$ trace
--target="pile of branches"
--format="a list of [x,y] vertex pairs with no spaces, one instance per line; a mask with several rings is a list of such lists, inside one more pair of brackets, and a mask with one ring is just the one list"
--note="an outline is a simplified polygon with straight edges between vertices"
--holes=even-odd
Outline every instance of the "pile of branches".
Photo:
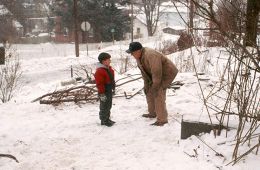
[[[61,103],[68,102],[73,102],[77,103],[81,101],[88,102],[94,102],[99,100],[98,96],[98,92],[95,86],[92,81],[88,82],[83,82],[85,83],[84,85],[76,86],[76,85],[72,87],[52,92],[53,93],[48,93],[32,101],[33,102],[40,101],[40,104],[50,104],[57,105]],[[129,76],[123,78],[116,81],[116,89],[121,86],[138,80],[141,79],[141,75],[130,75],[132,76],[127,75]],[[141,88],[134,91],[134,92],[130,94],[125,92],[122,94],[115,95],[114,98],[121,97],[125,97],[126,99],[130,99],[138,94],[142,94],[143,88]],[[176,90],[180,88],[183,84],[182,82],[176,81],[177,82],[173,82],[169,88]],[[134,77],[134,76],[138,76],[139,77]],[[120,82],[123,81],[122,83]]]
[[74,102],[76,103],[80,101],[93,101],[98,100],[97,93],[97,91],[93,85],[93,87],[89,87],[85,85],[80,85],[82,86],[72,87],[67,89],[61,90],[56,91],[51,93],[46,94],[32,101],[33,102],[39,101],[40,99],[40,104],[59,104],[65,102]]

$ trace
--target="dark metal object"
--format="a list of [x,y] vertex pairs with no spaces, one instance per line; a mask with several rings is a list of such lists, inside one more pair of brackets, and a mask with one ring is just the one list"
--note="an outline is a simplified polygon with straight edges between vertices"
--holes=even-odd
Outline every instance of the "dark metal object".
[[191,136],[194,135],[199,135],[199,134],[204,132],[205,133],[210,133],[211,130],[219,130],[219,134],[221,129],[222,130],[224,127],[217,124],[212,124],[212,125],[207,123],[201,122],[196,122],[183,121],[182,119],[181,126],[181,139],[186,139]]
[[73,68],[71,64],[71,78],[73,78]]
[[5,63],[5,48],[4,47],[0,47],[0,65],[4,65]]

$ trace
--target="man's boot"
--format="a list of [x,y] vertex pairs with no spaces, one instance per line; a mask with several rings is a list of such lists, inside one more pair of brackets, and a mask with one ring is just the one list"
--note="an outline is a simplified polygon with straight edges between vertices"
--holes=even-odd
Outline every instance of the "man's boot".
[[157,126],[165,126],[163,125],[168,123],[168,121],[163,122],[159,122],[157,121],[153,123],[150,125]]
[[149,118],[156,118],[156,114],[152,114],[148,113],[150,114],[143,114],[142,117]]

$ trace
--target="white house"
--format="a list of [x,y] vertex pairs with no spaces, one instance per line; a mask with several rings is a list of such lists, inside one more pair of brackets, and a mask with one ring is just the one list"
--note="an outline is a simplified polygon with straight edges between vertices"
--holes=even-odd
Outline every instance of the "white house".
[[[176,3],[178,9],[177,11],[175,7],[171,1],[167,2],[163,2],[160,8],[160,14],[159,21],[157,25],[157,30],[156,30],[154,35],[161,34],[159,33],[164,31],[164,32],[172,34],[178,34],[183,31],[186,27],[185,23],[187,20],[188,15],[188,11],[187,7],[182,4],[178,3]],[[135,16],[133,20],[133,37],[136,38],[147,38],[148,36],[147,26],[146,21],[145,15],[139,7],[134,7],[134,16]],[[131,37],[131,33],[127,33],[125,37],[127,38],[125,39],[130,39]],[[183,21],[184,18],[185,22]],[[181,16],[178,15],[181,14]]]
[[[159,21],[160,19],[161,27],[162,29],[166,28],[170,28],[176,30],[183,30],[187,27],[185,23],[186,22],[188,21],[188,10],[187,6],[184,5],[176,2],[175,5],[171,2],[170,1],[168,2],[163,2],[161,5],[160,12],[160,16]],[[176,8],[177,6],[177,10]]]
[[133,35],[134,39],[139,38],[144,38],[148,37],[147,25],[145,19],[142,15],[138,15],[134,18],[133,23]]

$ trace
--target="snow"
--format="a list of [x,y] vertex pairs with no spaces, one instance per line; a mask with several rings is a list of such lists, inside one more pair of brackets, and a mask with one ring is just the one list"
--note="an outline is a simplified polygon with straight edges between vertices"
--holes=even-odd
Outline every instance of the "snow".
[[49,36],[49,33],[39,33],[38,37],[39,36],[40,37],[44,37]]
[[[81,46],[80,57],[75,57],[73,44],[53,44],[49,43],[36,45],[14,45],[21,59],[23,76],[19,90],[11,101],[6,103],[0,103],[0,154],[12,154],[18,159],[18,163],[11,159],[0,157],[0,170],[82,170],[93,169],[98,170],[113,169],[131,169],[138,170],[142,169],[171,170],[188,170],[192,169],[207,170],[221,169],[228,170],[259,170],[260,160],[259,156],[252,152],[241,161],[234,165],[225,166],[231,161],[234,144],[235,130],[230,130],[226,138],[225,131],[215,138],[213,134],[203,134],[199,137],[193,136],[185,140],[180,139],[181,128],[180,124],[182,117],[187,120],[210,122],[202,103],[200,90],[194,72],[182,72],[178,74],[175,81],[181,81],[185,84],[178,90],[169,89],[167,93],[167,107],[169,114],[169,123],[162,127],[150,126],[155,120],[141,117],[142,114],[147,113],[147,108],[144,93],[137,95],[130,99],[122,97],[114,98],[111,117],[117,123],[112,127],[105,127],[100,125],[100,121],[98,116],[99,108],[99,102],[77,104],[73,103],[64,103],[57,106],[39,104],[31,101],[47,93],[64,88],[61,84],[62,81],[70,79],[70,68],[80,64],[93,68],[97,61],[97,57],[100,52],[109,52],[112,56],[112,65],[116,70],[116,80],[128,76],[129,80],[139,76],[130,77],[130,74],[141,74],[133,63],[128,72],[124,74],[118,73],[122,65],[118,60],[127,57],[134,63],[133,58],[124,52],[128,47],[126,43],[118,43],[100,50],[94,49],[88,51],[88,56],[85,48]],[[205,68],[198,65],[199,71],[205,70],[207,81],[200,81],[206,93],[207,85],[218,82],[218,71],[222,67],[219,62],[216,66],[214,59],[222,49],[212,48],[206,54],[194,53],[197,58],[195,63],[201,63],[201,59],[212,59],[215,65]],[[129,95],[143,87],[143,82],[140,80],[117,87],[116,93],[121,95],[124,91]],[[189,57],[190,49],[167,56],[177,63],[180,56]],[[147,42],[142,45],[156,48],[157,42]],[[207,146],[213,147],[215,151],[224,155],[224,157],[216,156],[215,152]],[[236,117],[229,117],[235,120],[230,124],[235,128]],[[249,149],[245,144],[243,151]],[[121,79],[117,84],[124,83]],[[194,158],[190,155],[195,155],[195,150],[197,154]]]
[[[163,12],[178,13],[178,12],[183,13],[187,13],[188,10],[187,5],[186,7],[183,3],[175,2],[173,5],[173,2],[169,1],[167,2],[163,2],[161,5],[160,11],[161,10]],[[176,6],[178,9],[178,10],[174,7]]]
[[7,9],[2,5],[0,5],[0,16],[10,14],[10,11]]

